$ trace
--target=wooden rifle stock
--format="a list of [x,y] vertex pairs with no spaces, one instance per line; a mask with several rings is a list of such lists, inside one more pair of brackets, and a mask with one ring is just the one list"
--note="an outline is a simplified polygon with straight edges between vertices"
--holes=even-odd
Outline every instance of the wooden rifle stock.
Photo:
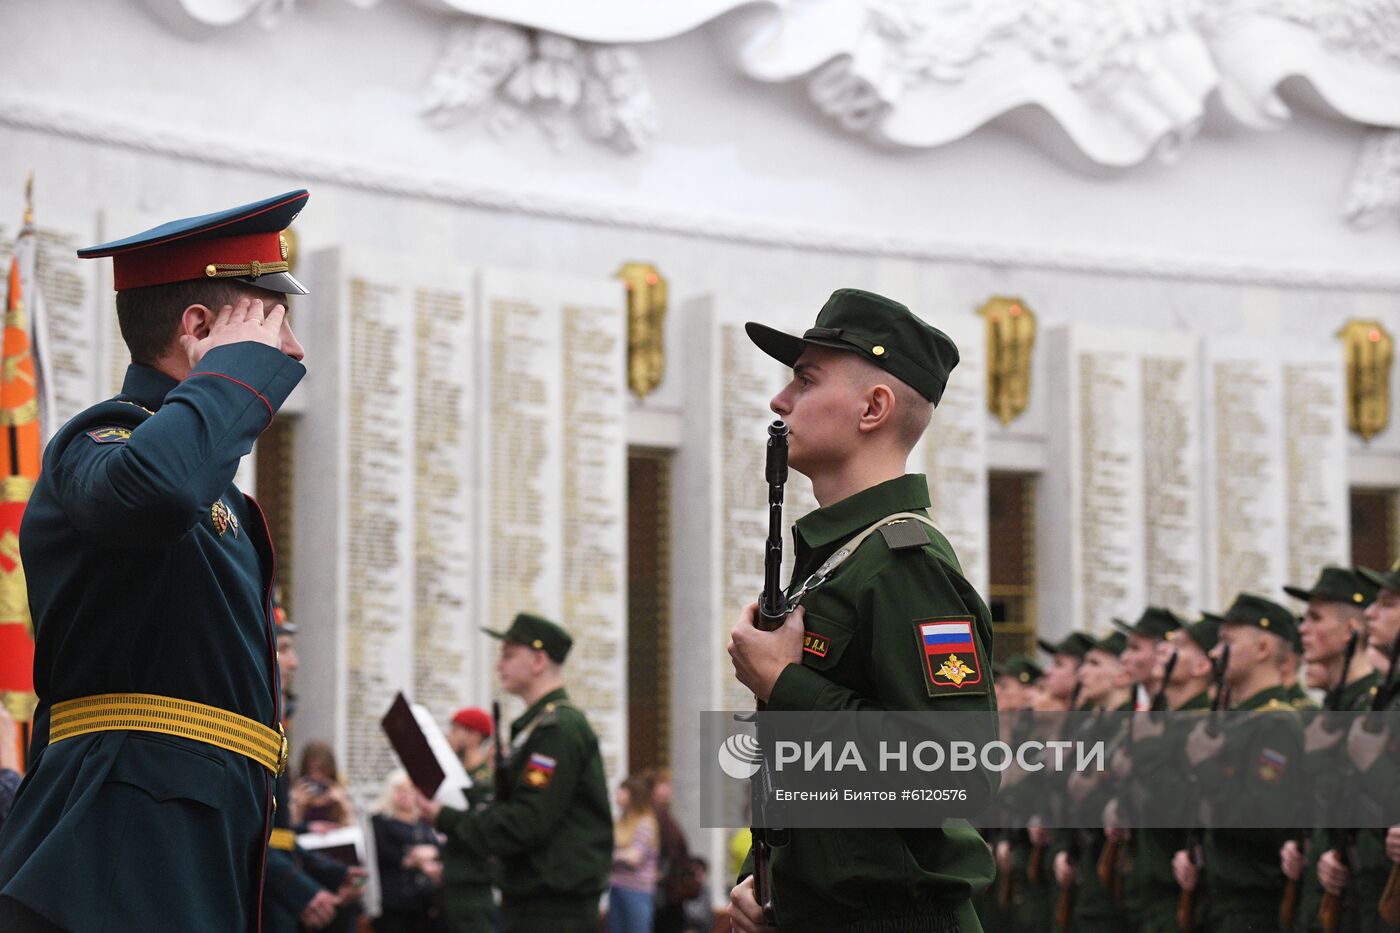
[[1119,859],[1122,847],[1122,842],[1116,838],[1106,837],[1104,846],[1096,867],[1098,877],[1105,888],[1111,891],[1117,887]]
[[1378,912],[1383,921],[1392,926],[1400,926],[1400,864],[1396,864],[1392,868],[1389,878],[1380,898]]
[[1282,927],[1291,930],[1296,920],[1300,886],[1298,881],[1294,879],[1287,879],[1279,910],[1279,920]]
[[1072,884],[1061,888],[1056,904],[1055,915],[1056,926],[1061,929],[1069,929],[1074,907],[1076,890],[1076,885]]
[[1029,883],[1036,885],[1042,884],[1044,880],[1044,864],[1045,846],[1033,842],[1028,861],[1027,874]]
[[1177,921],[1179,929],[1184,933],[1189,933],[1193,930],[1195,906],[1194,895],[1194,890],[1183,889],[1179,896],[1177,910]]
[[1339,926],[1341,915],[1341,897],[1328,892],[1324,892],[1317,917],[1320,926],[1324,933],[1335,933]]
[[1296,919],[1300,885],[1296,879],[1287,879],[1279,910],[1279,920],[1282,927],[1286,929],[1292,929]]

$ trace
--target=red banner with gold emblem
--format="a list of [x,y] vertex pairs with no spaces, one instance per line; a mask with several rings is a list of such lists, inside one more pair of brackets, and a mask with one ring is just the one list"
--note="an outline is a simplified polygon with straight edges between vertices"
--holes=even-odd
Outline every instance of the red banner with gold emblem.
[[24,510],[40,470],[41,438],[37,387],[21,271],[23,248],[11,259],[6,300],[2,358],[0,362],[0,691],[32,692],[33,640],[24,573],[20,560],[19,532]]

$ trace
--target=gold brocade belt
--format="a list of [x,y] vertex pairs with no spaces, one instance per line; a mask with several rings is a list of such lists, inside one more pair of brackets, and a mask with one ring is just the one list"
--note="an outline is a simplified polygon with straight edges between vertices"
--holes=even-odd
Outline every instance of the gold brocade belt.
[[291,851],[295,848],[296,842],[296,838],[295,834],[291,829],[281,828],[272,828],[268,844],[270,848],[286,851]]
[[285,733],[280,726],[276,730],[236,713],[192,701],[156,695],[123,693],[94,695],[56,703],[52,706],[49,743],[80,735],[103,731],[145,731],[177,736],[201,742],[243,755],[259,763],[277,777],[285,768],[288,752]]

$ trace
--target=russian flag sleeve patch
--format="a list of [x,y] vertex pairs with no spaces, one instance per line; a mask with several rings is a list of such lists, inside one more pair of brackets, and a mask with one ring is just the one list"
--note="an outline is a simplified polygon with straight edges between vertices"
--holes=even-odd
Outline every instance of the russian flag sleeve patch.
[[957,694],[977,694],[986,692],[983,664],[975,634],[973,617],[968,616],[954,616],[921,620],[914,623],[919,658],[929,697]]

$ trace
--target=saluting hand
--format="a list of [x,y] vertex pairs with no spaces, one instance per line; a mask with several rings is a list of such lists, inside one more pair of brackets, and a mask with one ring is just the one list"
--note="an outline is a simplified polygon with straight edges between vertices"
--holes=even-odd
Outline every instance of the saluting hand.
[[738,622],[732,631],[727,649],[735,668],[736,678],[760,700],[767,702],[778,677],[789,664],[801,662],[804,631],[804,608],[798,607],[787,616],[782,626],[771,632],[755,628],[754,621],[757,610],[757,601],[744,607]]
[[1396,863],[1400,863],[1400,825],[1389,827],[1385,839],[1385,850],[1387,858]]
[[186,352],[191,367],[197,365],[204,355],[214,347],[250,341],[281,349],[282,331],[286,310],[284,305],[276,304],[267,312],[263,300],[243,297],[234,305],[225,305],[218,313],[205,336],[201,338],[187,332],[179,336],[180,347]]

